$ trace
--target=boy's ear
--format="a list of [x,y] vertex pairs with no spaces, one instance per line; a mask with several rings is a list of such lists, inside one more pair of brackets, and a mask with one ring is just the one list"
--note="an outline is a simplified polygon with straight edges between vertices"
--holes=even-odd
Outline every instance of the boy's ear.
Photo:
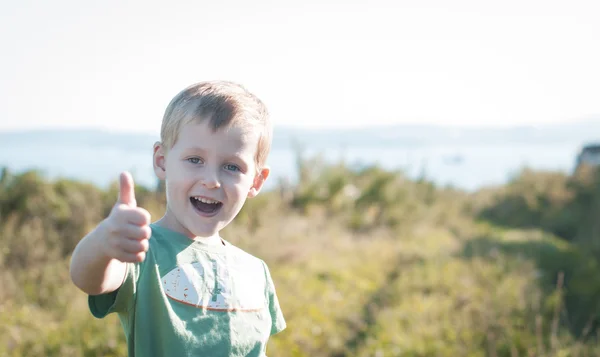
[[156,142],[153,147],[153,163],[154,171],[156,175],[160,180],[166,180],[165,159],[165,152],[164,147],[161,142]]
[[248,193],[248,197],[251,198],[257,196],[263,186],[263,185],[270,173],[270,169],[267,167],[263,167],[255,177],[253,183],[253,184]]

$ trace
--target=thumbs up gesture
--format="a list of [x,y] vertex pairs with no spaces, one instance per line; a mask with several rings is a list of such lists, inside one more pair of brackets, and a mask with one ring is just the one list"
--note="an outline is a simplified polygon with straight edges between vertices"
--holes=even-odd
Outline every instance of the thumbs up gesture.
[[120,175],[119,186],[119,196],[117,202],[104,222],[107,231],[106,240],[104,248],[107,256],[123,262],[140,262],[144,260],[146,252],[149,246],[148,240],[151,235],[151,230],[149,226],[151,218],[149,212],[144,209],[137,206],[135,195],[133,179],[129,173],[125,172]]

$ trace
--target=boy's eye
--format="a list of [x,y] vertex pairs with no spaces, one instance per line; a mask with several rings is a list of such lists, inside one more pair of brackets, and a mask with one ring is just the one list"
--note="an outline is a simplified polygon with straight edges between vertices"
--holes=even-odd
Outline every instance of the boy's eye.
[[224,168],[229,171],[240,171],[239,167],[235,165],[231,164],[228,164],[224,165]]
[[187,159],[187,161],[191,162],[189,163],[197,164],[201,162],[200,158],[194,157],[190,158]]

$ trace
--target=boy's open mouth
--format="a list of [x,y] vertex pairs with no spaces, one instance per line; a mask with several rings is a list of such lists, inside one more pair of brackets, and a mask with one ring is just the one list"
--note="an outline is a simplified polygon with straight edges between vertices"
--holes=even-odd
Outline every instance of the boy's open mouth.
[[209,199],[202,197],[190,197],[190,201],[195,208],[202,213],[209,214],[215,213],[222,207],[222,203],[218,201]]

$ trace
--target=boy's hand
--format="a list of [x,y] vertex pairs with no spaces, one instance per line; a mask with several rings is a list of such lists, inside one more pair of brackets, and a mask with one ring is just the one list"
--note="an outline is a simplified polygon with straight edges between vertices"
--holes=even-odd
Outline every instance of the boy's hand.
[[104,248],[107,256],[122,262],[140,262],[144,260],[149,246],[148,240],[151,235],[151,230],[149,226],[151,218],[149,212],[144,209],[137,206],[135,196],[133,179],[129,173],[125,172],[120,175],[120,187],[118,200],[104,223],[106,231]]

